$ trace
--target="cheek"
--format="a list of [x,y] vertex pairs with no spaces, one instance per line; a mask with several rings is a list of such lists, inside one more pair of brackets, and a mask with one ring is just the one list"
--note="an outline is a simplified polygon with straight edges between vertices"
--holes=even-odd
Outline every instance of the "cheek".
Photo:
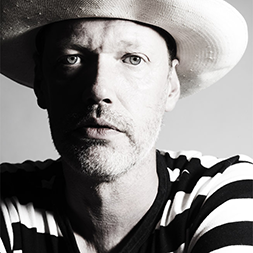
[[125,76],[121,75],[119,84],[118,89],[120,96],[121,104],[123,104],[132,115],[135,115],[135,118],[140,118],[140,122],[143,117],[149,118],[153,118],[157,111],[162,111],[162,114],[165,110],[165,101],[167,96],[168,84],[168,68],[160,67],[154,67],[156,68],[149,69],[143,74],[139,76],[140,72],[135,74],[131,73],[130,75]]
[[83,82],[78,79],[78,75],[69,76],[65,78],[59,78],[57,71],[53,67],[49,65],[43,69],[44,75],[44,79],[45,85],[47,89],[49,109],[51,113],[60,114],[71,112],[76,105],[77,101],[81,101],[83,90]]
[[84,89],[84,83],[77,78],[67,79],[63,81],[58,81],[54,74],[46,74],[45,84],[47,88],[48,100],[48,109],[51,115],[56,117],[60,117],[61,115],[70,114],[79,108],[79,111],[81,106]]
[[136,124],[137,130],[140,135],[145,135],[145,130],[149,131],[150,128],[158,128],[165,112],[166,98],[166,94],[163,89],[159,90],[155,89],[147,89],[143,90],[139,90],[132,94],[129,98],[128,108],[128,112],[130,111],[131,116]]
[[[134,92],[132,97],[135,98],[136,102],[145,106],[143,106],[145,110],[150,111],[153,113],[157,110],[164,101],[165,100],[168,88],[168,84],[167,75],[166,75],[162,73],[156,73],[160,71],[149,73],[140,80],[139,79],[138,85]],[[141,106],[138,107],[141,108]]]
[[168,68],[163,65],[159,65],[155,66],[147,66],[131,71],[121,71],[119,75],[121,82],[119,83],[123,83],[123,86],[130,86],[134,89],[138,91],[149,92],[149,90],[158,91],[158,87],[161,86],[165,85],[167,82],[168,72]]
[[72,89],[68,89],[64,87],[55,87],[53,83],[50,83],[51,87],[49,91],[48,108],[47,107],[49,117],[51,124],[55,125],[56,126],[64,125],[66,120],[67,115],[72,115],[76,112],[78,105],[77,106],[77,101],[79,101],[80,91],[79,93]]

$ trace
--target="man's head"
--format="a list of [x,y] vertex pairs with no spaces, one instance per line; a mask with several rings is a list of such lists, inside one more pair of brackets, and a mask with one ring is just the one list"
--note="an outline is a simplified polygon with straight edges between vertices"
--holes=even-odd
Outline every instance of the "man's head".
[[[126,170],[129,164],[133,165],[144,157],[153,148],[161,123],[162,116],[165,110],[171,110],[177,101],[179,94],[179,80],[181,97],[185,97],[209,86],[228,73],[238,62],[244,53],[247,43],[247,25],[238,11],[222,0],[162,0],[158,1],[148,0],[114,0],[64,1],[64,6],[59,9],[59,1],[35,1],[15,4],[7,0],[3,0],[1,18],[1,72],[8,77],[29,87],[33,86],[35,64],[33,60],[36,33],[43,27],[51,24],[42,44],[42,59],[37,58],[35,82],[39,105],[48,110],[54,140],[58,149],[68,162],[74,161],[74,166],[82,170],[85,155],[93,161],[104,161],[97,163],[96,171],[102,170],[108,174]],[[159,33],[149,27],[138,24],[139,22],[161,28],[173,36],[177,46],[177,58],[181,62],[176,71],[177,60],[169,59],[165,41]],[[93,138],[81,138],[82,134],[95,137]],[[118,168],[116,163],[120,160],[122,168]],[[86,20],[99,18],[100,20]]]
[[45,34],[43,54],[38,61],[35,82],[35,89],[40,106],[48,110],[52,134],[56,148],[69,165],[103,180],[110,180],[125,172],[131,167],[143,160],[149,153],[154,151],[154,146],[161,124],[164,112],[172,110],[178,100],[180,93],[179,83],[175,68],[179,61],[171,59],[165,40],[158,32],[149,27],[129,21],[101,19],[95,20],[81,20],[59,22],[49,27]]

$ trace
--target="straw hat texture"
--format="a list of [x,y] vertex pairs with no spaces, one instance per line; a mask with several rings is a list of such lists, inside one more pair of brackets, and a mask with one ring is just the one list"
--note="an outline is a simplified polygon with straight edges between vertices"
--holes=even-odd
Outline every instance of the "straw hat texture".
[[68,19],[87,18],[115,18],[138,21],[162,28],[173,36],[177,45],[177,57],[180,62],[177,71],[181,85],[181,98],[192,94],[211,85],[228,73],[238,62],[246,49],[248,38],[247,25],[241,14],[233,7],[223,0],[60,0],[1,0],[1,73],[13,80],[25,86],[33,87],[34,71],[33,55],[35,51],[35,37],[39,29],[44,25]]

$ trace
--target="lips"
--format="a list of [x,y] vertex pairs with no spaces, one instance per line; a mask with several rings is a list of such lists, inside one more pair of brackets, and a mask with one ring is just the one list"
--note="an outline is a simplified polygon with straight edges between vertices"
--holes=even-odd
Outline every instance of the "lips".
[[101,119],[95,119],[93,118],[86,121],[82,122],[79,123],[77,127],[74,131],[74,133],[76,133],[79,138],[102,139],[105,139],[116,135],[121,133],[123,132],[114,125],[105,120]]
[[77,127],[93,128],[103,128],[112,129],[116,131],[120,131],[116,126],[103,119],[97,119],[91,118],[93,119],[88,120],[85,122],[81,122],[80,126]]

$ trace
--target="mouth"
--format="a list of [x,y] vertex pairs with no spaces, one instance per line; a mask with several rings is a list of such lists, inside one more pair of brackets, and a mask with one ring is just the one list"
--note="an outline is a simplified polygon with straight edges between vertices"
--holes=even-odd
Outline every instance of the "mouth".
[[84,122],[81,122],[74,131],[75,134],[80,138],[99,139],[106,139],[111,138],[123,132],[114,125],[104,120],[98,119],[92,119]]

